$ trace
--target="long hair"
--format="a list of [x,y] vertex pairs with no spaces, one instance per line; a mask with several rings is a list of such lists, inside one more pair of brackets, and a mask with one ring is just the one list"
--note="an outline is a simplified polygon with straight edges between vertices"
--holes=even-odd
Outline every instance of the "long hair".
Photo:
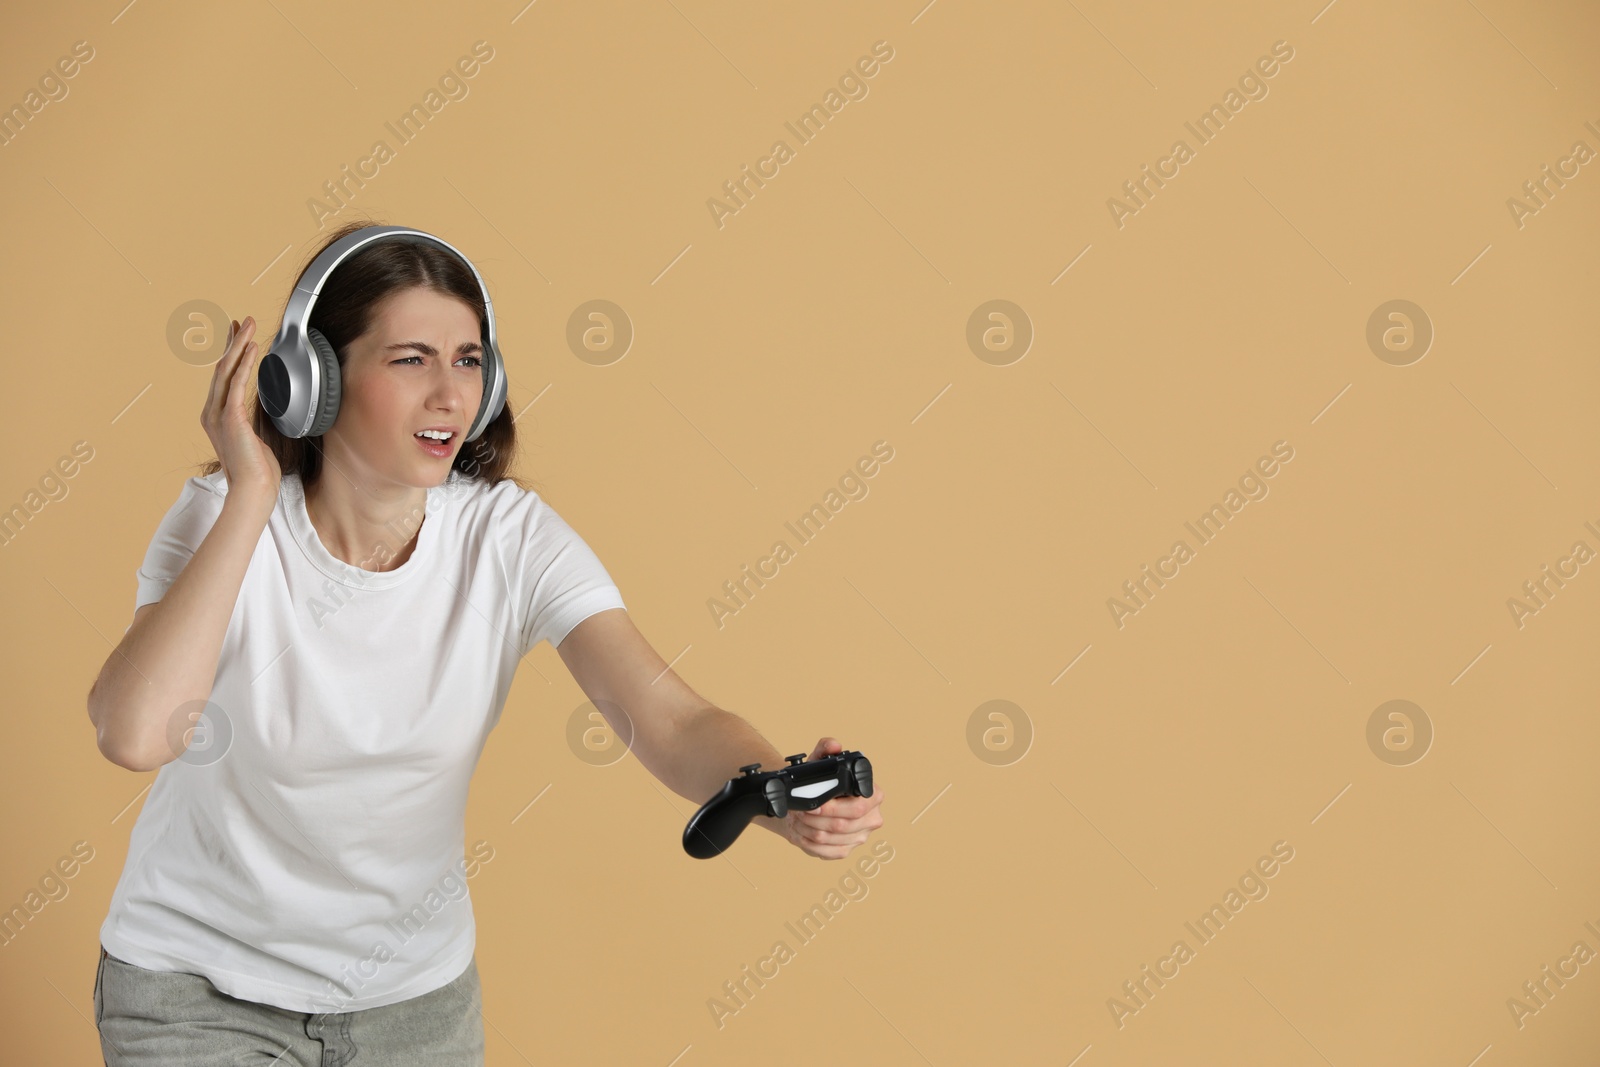
[[[413,287],[424,287],[461,300],[475,310],[482,331],[486,316],[482,293],[471,269],[448,251],[428,242],[376,241],[348,256],[328,277],[313,308],[308,325],[324,335],[336,353],[341,369],[345,366],[347,346],[369,330],[377,304],[396,291]],[[531,488],[508,472],[517,448],[512,402],[508,388],[505,406],[476,440],[462,445],[451,467],[491,485],[509,479],[527,491]],[[274,454],[283,473],[296,472],[307,489],[316,483],[322,472],[323,450],[321,435],[291,439],[280,432],[259,401],[252,374],[251,408],[253,429]],[[379,222],[356,220],[336,230],[303,260],[295,279],[318,255],[344,236]],[[202,477],[222,469],[221,460],[215,457],[201,466]],[[257,333],[257,358],[266,345]]]

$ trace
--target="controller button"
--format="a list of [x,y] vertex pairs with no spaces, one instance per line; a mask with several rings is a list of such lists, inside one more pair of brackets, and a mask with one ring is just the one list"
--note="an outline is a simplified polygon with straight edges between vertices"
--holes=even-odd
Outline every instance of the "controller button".
[[761,766],[759,762],[740,767],[740,771],[747,776],[754,776],[758,771]]
[[802,764],[806,761],[806,755],[803,753],[786,756],[785,758],[790,766]]

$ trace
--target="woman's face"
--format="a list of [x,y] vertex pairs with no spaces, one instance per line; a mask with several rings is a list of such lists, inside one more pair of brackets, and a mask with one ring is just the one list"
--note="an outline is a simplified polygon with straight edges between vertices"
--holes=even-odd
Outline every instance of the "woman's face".
[[[444,483],[482,398],[484,355],[478,316],[471,306],[456,297],[425,288],[415,287],[397,291],[377,304],[370,329],[348,346],[342,368],[342,397],[336,421],[324,437],[324,447],[332,465],[369,485],[389,482],[422,488]],[[436,428],[453,431],[443,450],[429,451],[438,443],[415,436],[417,431]]]

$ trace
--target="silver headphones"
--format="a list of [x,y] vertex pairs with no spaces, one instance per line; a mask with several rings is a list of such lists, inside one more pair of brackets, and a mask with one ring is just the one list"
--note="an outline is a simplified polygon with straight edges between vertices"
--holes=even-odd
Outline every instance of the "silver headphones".
[[458,249],[428,233],[400,226],[370,226],[345,236],[319,254],[297,280],[280,327],[258,369],[258,392],[261,405],[281,433],[293,439],[324,434],[336,420],[341,398],[341,374],[335,351],[321,332],[308,326],[313,307],[327,278],[350,254],[376,241],[397,238],[413,243],[430,242],[450,251],[471,269],[482,292],[485,314],[482,334],[484,387],[479,410],[462,441],[474,441],[505,407],[506,383],[504,364],[496,340],[495,320],[489,292],[475,266]]

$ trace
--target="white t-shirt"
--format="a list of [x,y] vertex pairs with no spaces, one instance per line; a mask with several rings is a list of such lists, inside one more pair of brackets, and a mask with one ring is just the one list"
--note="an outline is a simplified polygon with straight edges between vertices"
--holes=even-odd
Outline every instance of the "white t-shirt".
[[[99,936],[110,954],[143,968],[201,974],[230,996],[301,1012],[342,1012],[388,1005],[438,989],[463,974],[475,949],[475,921],[465,881],[464,816],[470,777],[502,709],[521,657],[545,639],[555,646],[589,614],[626,605],[594,551],[541,498],[508,480],[492,486],[453,470],[444,486],[430,488],[414,554],[392,571],[367,571],[341,562],[323,546],[308,518],[298,475],[283,475],[278,502],[251,557],[225,636],[200,745],[161,767],[131,834],[128,857]],[[221,471],[189,479],[153,537],[138,575],[136,607],[161,599],[218,518],[228,485]]]

